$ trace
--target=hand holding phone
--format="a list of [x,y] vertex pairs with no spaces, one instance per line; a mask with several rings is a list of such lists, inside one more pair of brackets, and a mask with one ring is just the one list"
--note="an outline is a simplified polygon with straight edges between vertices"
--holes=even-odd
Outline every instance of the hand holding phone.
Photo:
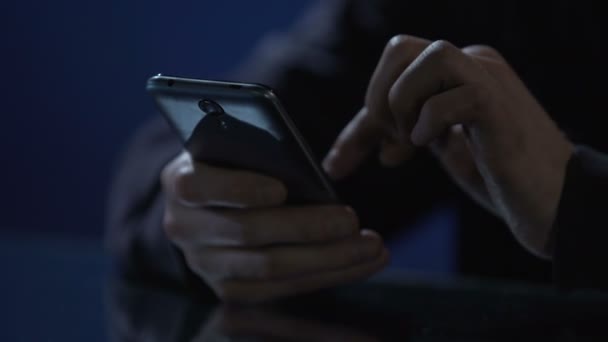
[[164,221],[166,235],[183,253],[190,269],[208,284],[223,301],[258,302],[342,284],[367,277],[381,269],[387,263],[388,255],[380,237],[372,231],[360,230],[356,214],[347,207],[340,205],[285,205],[286,193],[284,185],[275,179],[250,171],[217,167],[194,161],[186,150],[164,168],[162,179],[167,199]]
[[272,90],[262,85],[189,79],[161,76],[155,76],[148,81],[148,90],[154,97],[161,112],[183,141],[185,147],[196,161],[203,162],[222,167],[244,169],[264,174],[279,179],[287,186],[289,203],[338,203],[337,196],[323,170]]
[[[285,137],[294,137],[293,130],[285,130],[286,121],[260,120],[252,124],[263,131],[238,126],[260,113],[250,109],[260,105],[242,95],[229,97],[236,106],[228,105],[211,92],[184,86],[174,88],[172,95],[160,92],[164,100],[160,107],[166,117],[181,118],[171,122],[183,139],[186,150],[167,165],[162,174],[163,187],[167,197],[164,219],[165,233],[183,253],[190,269],[204,280],[221,299],[232,301],[260,301],[336,285],[366,277],[381,269],[388,261],[388,255],[378,234],[367,230],[360,230],[356,214],[346,206],[337,204],[330,189],[323,184],[322,175],[314,172],[314,165],[309,158],[299,158],[306,154],[301,145],[285,144]],[[277,168],[276,162],[287,150],[300,156]],[[240,107],[241,114],[239,121],[215,119]],[[315,192],[297,185],[297,180],[307,177],[308,187],[316,186]],[[268,138],[265,134],[275,135],[284,139]],[[292,168],[297,163],[303,166],[302,170]],[[299,193],[288,200],[290,191]],[[267,111],[275,118],[276,110]],[[282,148],[267,146],[278,143]],[[221,112],[213,103],[222,105]],[[243,146],[248,146],[248,153],[244,153]],[[249,109],[250,116],[242,115]],[[273,162],[260,164],[260,160]],[[267,144],[259,142],[267,138]],[[170,78],[165,80],[168,87]]]

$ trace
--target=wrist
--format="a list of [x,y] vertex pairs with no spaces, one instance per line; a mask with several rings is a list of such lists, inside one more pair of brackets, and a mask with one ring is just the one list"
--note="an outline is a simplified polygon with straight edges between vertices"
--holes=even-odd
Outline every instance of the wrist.
[[574,145],[565,138],[556,144],[560,148],[554,148],[550,162],[547,166],[547,172],[545,178],[540,180],[545,186],[538,184],[536,200],[538,204],[532,214],[525,230],[529,232],[527,235],[527,241],[523,242],[532,253],[544,259],[551,259],[553,256],[553,229],[558,213],[569,163],[573,156],[575,150]]

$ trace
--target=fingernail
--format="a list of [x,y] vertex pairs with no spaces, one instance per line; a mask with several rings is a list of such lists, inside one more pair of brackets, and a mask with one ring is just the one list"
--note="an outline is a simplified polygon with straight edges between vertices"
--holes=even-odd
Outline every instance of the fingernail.
[[382,238],[377,232],[367,229],[363,229],[360,231],[360,235],[366,240],[378,241],[382,242]]
[[366,238],[373,239],[377,239],[378,235],[377,233],[371,230],[367,229],[362,229],[360,232],[361,236],[365,237]]

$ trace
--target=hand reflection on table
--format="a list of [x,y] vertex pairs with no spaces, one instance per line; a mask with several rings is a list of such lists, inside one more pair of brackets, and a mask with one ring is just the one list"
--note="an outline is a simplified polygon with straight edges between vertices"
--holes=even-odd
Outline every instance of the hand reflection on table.
[[605,328],[608,316],[608,294],[591,292],[565,293],[549,288],[490,283],[483,281],[442,283],[438,282],[417,282],[401,277],[366,282],[326,292],[297,297],[271,304],[255,306],[228,306],[217,302],[211,295],[203,298],[199,295],[142,287],[122,282],[112,283],[107,292],[107,313],[110,331],[113,341],[263,341],[401,341],[420,340],[447,341],[475,341],[536,340],[583,341],[608,340],[608,332]]
[[290,311],[275,305],[251,306],[230,306],[215,302],[207,302],[179,293],[135,287],[121,283],[112,285],[107,294],[107,314],[112,341],[190,341],[194,342],[227,341],[353,341],[369,342],[382,340],[356,328],[337,317],[337,321],[328,317],[334,316],[334,310],[320,306],[313,306],[325,312],[317,314],[309,309]]
[[351,327],[325,322],[320,320],[304,319],[269,308],[220,306],[215,311],[201,331],[190,341],[195,342],[203,342],[232,340],[261,341],[339,341],[372,342],[380,341],[379,339],[356,330]]

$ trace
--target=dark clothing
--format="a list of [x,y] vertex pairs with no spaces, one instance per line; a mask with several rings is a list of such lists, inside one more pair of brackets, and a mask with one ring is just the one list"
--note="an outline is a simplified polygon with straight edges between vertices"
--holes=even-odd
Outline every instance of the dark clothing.
[[[608,140],[603,135],[603,127],[596,124],[598,115],[604,110],[601,89],[605,69],[599,57],[606,56],[606,46],[600,42],[600,26],[604,19],[591,1],[456,1],[433,1],[345,0],[341,1],[322,1],[287,34],[267,38],[253,57],[236,71],[232,79],[266,84],[273,87],[319,160],[323,157],[339,132],[361,106],[368,81],[387,41],[395,34],[404,33],[431,39],[445,39],[459,46],[482,43],[493,46],[502,53],[549,112],[574,142],[587,144],[599,150],[608,151]],[[427,152],[420,152],[414,160],[394,169],[383,169],[373,157],[353,176],[337,185],[341,198],[357,210],[364,224],[390,237],[391,233],[427,213],[438,203],[451,203],[459,209],[458,265],[462,274],[535,281],[551,281],[551,264],[534,258],[520,246],[503,223],[477,206],[455,187]],[[182,149],[178,140],[160,118],[141,129],[127,153],[112,190],[109,205],[108,241],[115,259],[124,272],[134,277],[151,277],[182,284],[187,274],[178,254],[162,234],[161,224],[163,201],[159,181],[159,170]],[[556,227],[555,246],[556,250],[555,273],[559,282],[570,286],[604,284],[608,273],[598,266],[608,260],[608,249],[602,247],[608,222],[600,217],[601,207],[608,207],[608,158],[581,149],[570,163]],[[589,195],[592,186],[599,197],[599,201]]]
[[555,227],[555,250],[554,261],[555,279],[559,285],[569,288],[575,288],[579,287],[608,289],[608,250],[605,245],[608,240],[608,218],[606,214],[608,207],[608,156],[585,147],[579,147],[575,157],[570,162],[568,166],[567,175]]

